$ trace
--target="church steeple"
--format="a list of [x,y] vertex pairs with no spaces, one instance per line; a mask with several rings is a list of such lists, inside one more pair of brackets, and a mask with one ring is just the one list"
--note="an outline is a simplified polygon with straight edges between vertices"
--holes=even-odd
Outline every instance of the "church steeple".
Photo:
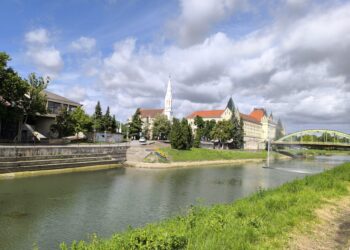
[[173,116],[172,105],[172,89],[170,75],[169,78],[167,87],[167,91],[165,96],[164,109],[164,114],[169,118],[167,119],[171,121]]

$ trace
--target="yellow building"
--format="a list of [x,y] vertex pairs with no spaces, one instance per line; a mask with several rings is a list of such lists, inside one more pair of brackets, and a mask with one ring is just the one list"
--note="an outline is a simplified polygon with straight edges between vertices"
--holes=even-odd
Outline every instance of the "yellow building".
[[[239,110],[234,108],[235,115],[239,120],[243,119],[244,139],[244,149],[256,150],[260,149],[264,149],[267,141],[275,139],[276,133],[276,124],[271,113],[269,116],[264,108],[254,108],[252,112],[248,115],[239,112]],[[214,120],[217,122],[219,121],[231,119],[233,110],[228,105],[225,109],[219,110],[204,110],[196,111],[187,116],[187,119],[193,130],[197,129],[194,123],[195,116],[202,117],[204,121]]]

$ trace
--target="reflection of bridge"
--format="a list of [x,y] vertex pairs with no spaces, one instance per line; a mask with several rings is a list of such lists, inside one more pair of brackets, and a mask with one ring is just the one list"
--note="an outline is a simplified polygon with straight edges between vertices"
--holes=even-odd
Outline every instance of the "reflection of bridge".
[[285,136],[275,141],[271,142],[272,145],[279,146],[301,146],[306,147],[329,148],[350,148],[350,135],[345,133],[333,130],[325,130],[322,129],[318,130],[305,130],[293,133]]

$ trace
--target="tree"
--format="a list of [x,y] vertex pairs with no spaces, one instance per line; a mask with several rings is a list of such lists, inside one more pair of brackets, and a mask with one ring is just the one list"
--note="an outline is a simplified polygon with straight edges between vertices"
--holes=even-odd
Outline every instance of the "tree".
[[35,73],[31,73],[29,76],[27,81],[29,86],[28,91],[25,96],[23,103],[24,116],[24,122],[22,123],[26,123],[28,118],[33,119],[35,119],[35,117],[38,113],[41,114],[46,114],[47,112],[46,106],[47,100],[46,96],[44,93],[44,91],[47,87],[49,81],[48,77],[45,81],[42,77],[36,77]]
[[240,134],[240,125],[239,121],[236,116],[234,112],[231,117],[230,121],[232,125],[232,138],[233,140],[232,145],[234,148],[238,148],[238,146],[240,139],[241,135]]
[[95,111],[93,115],[93,126],[95,130],[99,132],[103,130],[104,130],[103,123],[103,118],[101,106],[99,101],[98,101],[95,107]]
[[29,87],[28,83],[19,76],[17,72],[15,72],[12,68],[7,66],[7,64],[11,59],[9,55],[3,52],[0,52],[0,117],[4,119],[17,117],[24,112],[22,110],[23,100],[28,91]]
[[237,148],[238,148],[242,149],[244,146],[244,123],[242,118],[241,117],[239,124],[239,131],[237,139]]
[[182,144],[183,144],[182,139],[182,132],[181,125],[179,120],[175,118],[173,118],[173,122],[171,128],[170,136],[171,146],[174,149],[180,149]]
[[192,146],[193,141],[192,132],[191,126],[190,126],[185,118],[180,121],[174,117],[173,122],[171,129],[170,136],[171,144],[172,148],[182,150],[187,150],[191,148]]
[[185,149],[188,150],[192,147],[193,143],[193,139],[192,130],[191,126],[189,125],[187,119],[183,118],[181,122],[181,128],[182,142],[183,144],[181,149]]
[[194,120],[194,123],[196,126],[195,136],[193,144],[194,147],[198,148],[200,147],[200,143],[203,135],[203,131],[205,126],[205,123],[202,117],[196,116]]
[[111,131],[112,133],[116,133],[116,131],[118,127],[118,122],[117,122],[114,114],[111,121]]
[[91,118],[88,114],[86,114],[83,108],[79,106],[71,112],[68,112],[68,116],[71,121],[75,133],[84,132],[82,133],[92,132],[93,122]]
[[275,139],[277,140],[283,137],[284,136],[283,131],[283,127],[282,123],[280,119],[279,118],[276,126]]
[[219,140],[219,142],[224,143],[231,139],[233,135],[233,125],[231,121],[229,120],[222,120],[224,121],[219,121],[215,126],[212,132],[211,131],[211,136],[214,140],[215,139]]
[[110,114],[110,110],[109,105],[106,110],[106,112],[104,116],[102,118],[102,128],[105,132],[106,131],[112,132],[112,121],[113,123],[112,119],[113,119],[111,115]]
[[160,139],[164,140],[169,138],[170,133],[171,129],[171,124],[166,115],[160,114],[155,117],[153,125],[153,132],[152,130],[153,138],[156,139]]
[[65,106],[64,108],[60,110],[60,112],[56,117],[56,123],[51,126],[51,130],[55,132],[58,132],[59,137],[69,136],[74,134],[75,132],[74,122],[71,114]]
[[41,77],[37,77],[34,73],[30,73],[28,80],[21,78],[12,68],[7,66],[7,62],[11,59],[6,53],[0,52],[0,113],[1,121],[10,121],[10,124],[17,124],[17,131],[16,137],[19,141],[21,137],[22,125],[26,123],[28,119],[33,119],[38,114],[46,114],[46,97],[42,90],[46,89],[49,79],[45,80]]
[[129,124],[129,130],[130,136],[134,137],[139,140],[140,134],[142,131],[142,126],[141,113],[139,107],[135,112],[130,123]]
[[9,55],[3,52],[0,52],[0,115],[1,137],[11,140],[15,138],[20,138],[18,135],[20,125],[21,125],[23,117],[23,104],[24,98],[28,91],[29,87],[28,83],[23,79],[10,67],[9,68],[7,64],[11,59]]
[[203,131],[203,136],[206,140],[210,140],[212,139],[211,134],[212,131],[216,124],[216,121],[213,119],[209,121],[205,121]]

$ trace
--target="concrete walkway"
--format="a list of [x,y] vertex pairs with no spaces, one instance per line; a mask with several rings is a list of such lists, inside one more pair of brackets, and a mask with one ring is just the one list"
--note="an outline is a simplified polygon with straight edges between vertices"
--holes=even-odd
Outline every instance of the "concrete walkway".
[[131,142],[130,143],[130,147],[128,148],[126,157],[127,159],[126,164],[134,165],[136,163],[140,163],[152,152],[158,148],[164,147],[168,147],[171,145],[166,143],[150,141],[147,142],[152,144],[142,145],[137,141],[133,141]]

